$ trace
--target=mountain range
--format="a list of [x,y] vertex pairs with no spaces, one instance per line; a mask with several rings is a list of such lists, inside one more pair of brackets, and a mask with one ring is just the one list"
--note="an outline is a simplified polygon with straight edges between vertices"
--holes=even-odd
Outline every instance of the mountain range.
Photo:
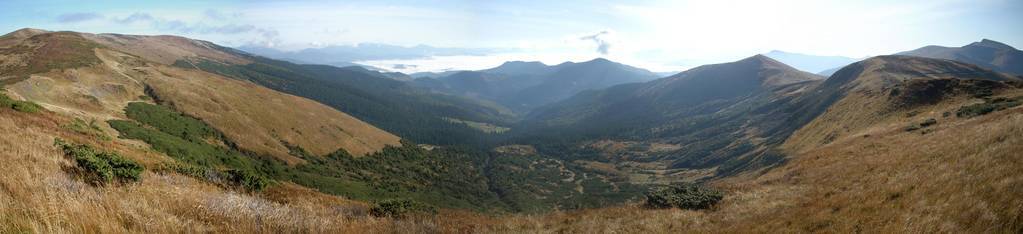
[[567,98],[581,91],[605,88],[616,84],[643,82],[655,79],[658,75],[649,71],[614,62],[603,58],[577,63],[567,62],[552,66],[537,62],[512,61],[493,68],[477,71],[464,71],[441,77],[415,79],[414,84],[439,92],[479,98],[492,101],[521,112]]
[[[917,230],[923,232],[1012,232],[1023,226],[1019,220],[1023,139],[1023,80],[1014,69],[1018,49],[988,40],[957,48],[931,46],[897,55],[878,56],[848,63],[827,77],[806,71],[840,63],[802,64],[795,67],[769,55],[755,55],[737,61],[699,66],[667,77],[605,59],[551,65],[513,60],[494,68],[421,77],[362,68],[297,63],[265,57],[204,41],[174,36],[146,36],[23,29],[0,36],[0,136],[1,178],[0,232],[157,232],[164,229],[192,232],[538,232],[554,230],[565,232],[747,232],[841,232]],[[697,183],[723,193],[708,210],[657,209],[639,204],[665,187]],[[338,48],[343,54],[361,48]]]

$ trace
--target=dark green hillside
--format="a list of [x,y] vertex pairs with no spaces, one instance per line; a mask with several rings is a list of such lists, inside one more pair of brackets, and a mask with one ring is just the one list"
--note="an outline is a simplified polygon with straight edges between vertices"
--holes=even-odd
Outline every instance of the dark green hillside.
[[403,82],[384,77],[376,72],[360,69],[339,68],[321,65],[300,65],[287,62],[258,58],[253,58],[256,62],[245,65],[230,65],[202,59],[191,62],[177,62],[175,66],[198,69],[240,79],[248,80],[275,90],[311,99],[323,103],[404,138],[423,143],[443,145],[481,145],[490,135],[464,125],[447,121],[443,118],[452,118],[498,125],[506,125],[515,119],[509,112],[496,105],[455,96],[430,93]]

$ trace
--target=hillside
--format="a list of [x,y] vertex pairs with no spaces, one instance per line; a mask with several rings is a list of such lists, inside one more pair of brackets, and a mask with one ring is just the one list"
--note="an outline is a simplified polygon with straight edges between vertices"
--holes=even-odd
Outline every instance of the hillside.
[[[604,90],[584,92],[565,101],[538,109],[530,114],[521,133],[523,142],[577,144],[589,145],[585,142],[604,140],[619,141],[628,144],[648,145],[651,150],[612,152],[607,156],[595,160],[616,164],[631,171],[665,171],[655,176],[683,180],[692,180],[764,168],[781,162],[780,154],[773,151],[771,146],[779,143],[800,125],[796,114],[813,114],[794,111],[799,96],[820,83],[821,77],[794,69],[761,54],[735,62],[701,66],[672,76],[644,83],[619,85]],[[627,167],[630,161],[656,162],[655,166]]]
[[1019,75],[1023,75],[1023,52],[1011,46],[992,40],[985,39],[960,47],[927,46],[915,50],[898,53],[897,55],[906,55],[953,60],[973,64],[996,71]]
[[159,169],[161,164],[173,161],[170,157],[144,149],[124,141],[105,141],[61,126],[73,120],[51,112],[22,113],[8,109],[0,109],[0,156],[5,162],[0,168],[4,171],[0,181],[5,189],[0,195],[0,232],[100,232],[104,233],[180,231],[193,232],[256,232],[270,228],[285,231],[333,232],[359,230],[386,232],[391,221],[360,216],[358,211],[368,209],[365,203],[329,196],[291,184],[285,184],[267,191],[266,195],[242,193],[225,189],[195,178],[163,170],[152,170],[142,173],[142,182],[126,185],[95,186],[69,171],[74,165],[54,143],[56,138],[92,145],[142,163],[147,168]]
[[[227,139],[242,149],[259,154],[271,155],[279,159],[293,163],[301,160],[289,153],[288,145],[300,146],[318,155],[324,155],[342,149],[360,155],[378,151],[386,145],[398,145],[398,138],[348,115],[315,102],[212,74],[191,72],[167,66],[159,61],[147,60],[147,56],[167,63],[173,60],[166,56],[219,56],[223,59],[240,62],[245,60],[210,51],[211,45],[204,42],[169,36],[150,37],[114,35],[97,35],[66,32],[40,32],[9,48],[24,48],[35,53],[7,52],[4,57],[13,58],[27,55],[27,60],[47,64],[59,70],[31,70],[24,73],[31,78],[6,86],[11,95],[36,102],[50,109],[75,117],[99,122],[125,118],[123,111],[129,102],[150,102],[154,100],[172,106],[189,115],[203,119],[226,134]],[[50,47],[67,45],[83,48],[63,55],[39,54]],[[80,57],[92,61],[86,64],[52,65],[66,57]],[[310,119],[305,122],[296,122],[292,119]]]
[[[1013,86],[1021,78],[987,70],[975,65],[951,61],[907,56],[879,56],[850,65],[838,71],[818,88],[819,93],[829,93],[841,96],[826,112],[809,123],[793,135],[786,143],[786,147],[796,151],[806,148],[812,148],[817,144],[823,144],[851,136],[872,126],[880,125],[901,113],[908,116],[915,115],[905,109],[937,104],[958,96],[967,96],[982,97],[992,94],[992,90],[1003,89]],[[847,109],[844,111],[835,111],[839,109]]]

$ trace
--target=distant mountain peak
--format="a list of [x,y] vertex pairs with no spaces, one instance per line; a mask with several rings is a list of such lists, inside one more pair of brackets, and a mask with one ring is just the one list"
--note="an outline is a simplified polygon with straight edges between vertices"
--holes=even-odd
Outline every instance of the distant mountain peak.
[[498,67],[505,66],[510,66],[529,65],[533,66],[540,65],[544,66],[546,65],[541,62],[537,61],[507,61],[503,63]]
[[740,63],[753,63],[763,67],[781,67],[796,70],[790,66],[767,56],[760,54],[755,55],[738,61]]
[[988,39],[983,39],[979,42],[975,42],[968,45],[966,46],[972,46],[987,47],[996,49],[1007,50],[1015,50],[1015,48],[1006,44],[996,41]]
[[536,74],[546,72],[549,68],[546,64],[536,61],[506,61],[499,66],[489,69],[483,70],[484,72],[497,73],[509,75]]
[[743,60],[751,60],[768,61],[775,61],[775,60],[762,54],[758,54],[754,55]]

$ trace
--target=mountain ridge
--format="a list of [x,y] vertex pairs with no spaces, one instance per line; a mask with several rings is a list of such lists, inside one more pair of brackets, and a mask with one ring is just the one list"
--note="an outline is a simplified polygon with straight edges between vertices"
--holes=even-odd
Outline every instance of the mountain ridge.
[[565,62],[551,66],[538,62],[532,62],[510,61],[493,68],[476,71],[464,71],[431,80],[421,80],[413,82],[421,87],[432,89],[439,92],[482,98],[494,101],[519,112],[524,112],[539,106],[568,97],[583,90],[601,88],[617,84],[647,81],[659,76],[645,69],[633,67],[601,58],[596,58],[582,62]]
[[1010,73],[1017,75],[1023,75],[1023,51],[1018,50],[1013,47],[1006,44],[988,39],[983,39],[980,41],[960,47],[927,46],[914,50],[897,53],[896,55],[906,55],[953,60],[974,64],[1000,72]]

